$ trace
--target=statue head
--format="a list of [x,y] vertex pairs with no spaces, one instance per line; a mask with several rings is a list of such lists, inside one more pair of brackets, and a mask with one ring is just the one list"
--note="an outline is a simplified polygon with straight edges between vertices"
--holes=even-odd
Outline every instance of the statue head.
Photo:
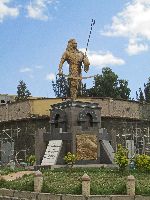
[[77,49],[77,43],[75,39],[71,39],[68,41],[67,50],[72,50]]

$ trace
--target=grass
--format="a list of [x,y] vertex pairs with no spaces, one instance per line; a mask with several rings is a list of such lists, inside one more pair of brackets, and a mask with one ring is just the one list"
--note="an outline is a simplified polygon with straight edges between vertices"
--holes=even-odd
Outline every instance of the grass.
[[24,175],[23,178],[17,180],[11,181],[6,181],[2,179],[0,181],[0,188],[4,188],[17,190],[22,191],[33,191],[34,186],[34,182],[33,175]]
[[[42,190],[42,192],[45,192],[57,194],[81,194],[82,190],[81,179],[84,173],[86,173],[90,176],[91,180],[91,194],[100,195],[107,195],[126,194],[126,177],[130,174],[134,175],[136,179],[136,194],[145,195],[150,195],[150,173],[142,173],[135,170],[131,171],[127,171],[123,173],[121,173],[116,169],[89,168],[75,168],[71,171],[67,169],[65,169],[59,168],[61,169],[56,169],[52,171],[50,170],[43,171],[44,178],[44,182]],[[15,189],[20,190],[26,190],[33,191],[33,175],[23,175],[25,176],[21,179],[9,182],[7,182],[3,180],[0,181],[0,187]]]
[[25,171],[26,170],[22,167],[15,168],[14,170],[9,167],[2,167],[1,165],[0,170],[0,175],[6,175],[10,173],[21,171]]

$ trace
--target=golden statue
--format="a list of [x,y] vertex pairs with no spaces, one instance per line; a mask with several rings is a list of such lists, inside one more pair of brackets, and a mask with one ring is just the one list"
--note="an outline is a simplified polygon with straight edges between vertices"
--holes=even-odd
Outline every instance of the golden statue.
[[78,89],[82,79],[82,73],[81,75],[82,70],[81,68],[84,63],[84,70],[86,73],[89,69],[90,62],[89,61],[87,55],[77,49],[77,43],[75,39],[70,39],[68,42],[68,44],[66,50],[62,56],[59,66],[59,74],[60,76],[63,75],[62,66],[66,60],[69,65],[69,75],[68,75],[70,86],[70,91],[71,99],[74,100],[77,98]]

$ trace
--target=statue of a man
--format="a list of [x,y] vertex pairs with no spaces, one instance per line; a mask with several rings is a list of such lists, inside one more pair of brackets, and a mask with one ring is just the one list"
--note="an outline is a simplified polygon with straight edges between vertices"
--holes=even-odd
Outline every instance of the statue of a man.
[[81,75],[82,76],[81,72],[82,72],[81,68],[84,63],[84,70],[86,73],[89,69],[89,67],[90,63],[87,56],[82,52],[77,49],[77,43],[75,39],[70,39],[68,42],[68,44],[66,50],[62,56],[59,66],[59,75],[63,75],[62,66],[66,60],[69,65],[69,73],[70,91],[71,99],[74,100],[77,98],[78,88],[82,78],[80,79]]

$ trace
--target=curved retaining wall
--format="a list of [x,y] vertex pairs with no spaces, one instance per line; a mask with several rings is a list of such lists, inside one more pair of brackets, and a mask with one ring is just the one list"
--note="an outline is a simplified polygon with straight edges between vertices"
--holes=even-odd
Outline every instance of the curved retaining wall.
[[150,200],[150,196],[142,196],[138,195],[134,196],[122,195],[90,195],[89,197],[85,197],[81,195],[55,195],[47,193],[40,193],[25,191],[19,191],[15,190],[3,189],[1,187],[0,192],[0,200],[37,200]]
[[[142,120],[150,120],[150,104],[148,103],[140,103],[136,101],[126,100],[120,100],[109,98],[79,98],[78,101],[91,102],[98,103],[101,108],[102,106],[101,112],[101,116],[104,117],[109,117],[124,118]],[[50,113],[49,114],[49,109],[51,109],[51,105],[62,102],[62,98],[52,98],[50,99],[31,99],[24,101],[20,102],[16,102],[9,104],[4,105],[0,105],[0,122],[5,122],[13,120],[18,120],[35,117],[40,116],[45,116],[49,117]]]

